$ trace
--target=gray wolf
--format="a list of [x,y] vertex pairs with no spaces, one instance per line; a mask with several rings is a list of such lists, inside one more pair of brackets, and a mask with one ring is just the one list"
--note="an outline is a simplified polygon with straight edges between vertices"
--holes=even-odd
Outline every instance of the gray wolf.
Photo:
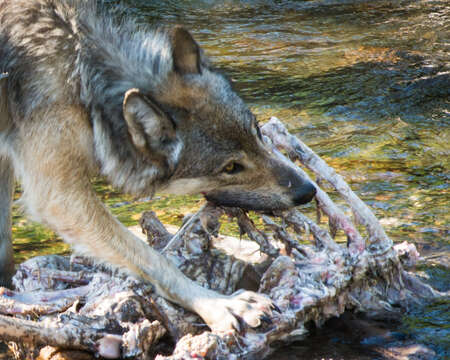
[[208,200],[220,205],[267,211],[285,209],[310,201],[315,193],[314,187],[302,178],[286,163],[273,154],[263,141],[255,118],[224,77],[217,72],[190,33],[182,27],[143,29],[130,20],[115,21],[102,6],[86,0],[0,0],[0,72],[9,73],[2,81],[0,143],[0,281],[5,285],[13,272],[10,221],[10,209],[14,178],[19,179],[23,188],[22,202],[32,217],[53,229],[77,250],[123,268],[152,283],[162,296],[200,315],[209,326],[217,331],[239,328],[238,317],[251,326],[258,326],[261,316],[270,311],[272,305],[266,297],[245,290],[226,296],[204,288],[184,276],[171,262],[134,236],[114,218],[93,192],[90,182],[92,176],[103,175],[116,187],[137,195],[151,195],[156,191],[175,193],[203,193]]

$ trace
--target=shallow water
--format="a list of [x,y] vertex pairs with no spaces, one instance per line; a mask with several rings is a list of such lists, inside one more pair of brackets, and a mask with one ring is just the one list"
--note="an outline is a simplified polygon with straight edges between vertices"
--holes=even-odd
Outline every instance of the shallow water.
[[446,1],[366,1],[170,1],[164,2],[127,1],[140,21],[148,23],[183,23],[189,28],[215,63],[233,78],[235,86],[262,121],[274,115],[291,125],[291,129],[346,177],[389,227],[390,235],[396,240],[410,239],[419,242],[448,242],[450,216],[447,205],[449,192],[450,90],[449,42],[450,10]]
[[[188,1],[149,2],[128,0],[141,22],[181,23],[188,27],[217,65],[232,77],[235,86],[262,121],[274,115],[290,125],[292,130],[345,176],[360,196],[372,207],[394,241],[410,240],[428,254],[437,252],[449,261],[449,235],[450,83],[450,8],[447,1]],[[405,315],[402,323],[396,325],[404,338],[411,338],[431,346],[441,358],[450,356],[450,326],[449,301],[444,301],[422,309],[415,309]],[[450,286],[450,272],[436,265],[424,268],[435,285],[447,290]],[[339,351],[347,359],[350,354],[363,357],[363,349],[354,349],[354,343]],[[297,352],[293,346],[283,355],[294,360]],[[316,356],[327,356],[327,351]]]
[[[449,240],[450,98],[450,7],[447,1],[376,1],[340,0],[312,1],[214,1],[210,0],[153,2],[142,0],[128,0],[129,12],[143,23],[183,24],[189,28],[216,65],[233,79],[234,85],[262,121],[273,115],[288,123],[291,129],[350,181],[352,187],[374,210],[385,226],[388,233],[395,241],[413,241],[426,255],[438,255],[449,265],[450,244]],[[412,338],[433,348],[442,359],[450,356],[449,301],[410,311],[396,327],[404,338]],[[42,252],[64,252],[68,249],[53,235],[16,215],[15,219],[16,249],[21,251],[18,259]],[[126,224],[136,223],[139,212],[149,207],[120,196],[111,189],[97,183],[99,193]],[[153,205],[165,221],[179,224],[183,214],[198,207],[202,200],[196,197],[187,199],[163,197]],[[423,268],[434,285],[444,290],[450,288],[450,271],[438,263]],[[343,344],[344,340],[336,337],[340,353],[344,358],[372,358],[357,343]],[[286,350],[285,358],[296,359],[299,345]],[[327,356],[326,352],[316,356]]]

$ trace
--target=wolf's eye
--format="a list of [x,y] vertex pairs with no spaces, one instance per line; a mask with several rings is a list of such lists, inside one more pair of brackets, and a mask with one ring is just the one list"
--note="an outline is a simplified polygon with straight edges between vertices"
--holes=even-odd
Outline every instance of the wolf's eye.
[[223,169],[223,173],[224,172],[228,174],[235,174],[243,170],[244,168],[242,165],[233,161],[233,162],[228,163]]

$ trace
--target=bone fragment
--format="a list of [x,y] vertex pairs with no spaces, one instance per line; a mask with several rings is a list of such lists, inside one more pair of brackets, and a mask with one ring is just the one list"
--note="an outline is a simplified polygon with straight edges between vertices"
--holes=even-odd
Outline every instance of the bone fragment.
[[269,122],[262,127],[262,131],[266,136],[270,137],[274,145],[287,151],[290,157],[297,158],[307,167],[317,175],[326,180],[339,192],[348,203],[369,232],[369,240],[370,244],[376,247],[383,248],[392,246],[392,242],[389,238],[371,210],[351,189],[339,174],[336,173],[334,169],[329,166],[305,144],[298,138],[290,134],[282,122],[273,116]]

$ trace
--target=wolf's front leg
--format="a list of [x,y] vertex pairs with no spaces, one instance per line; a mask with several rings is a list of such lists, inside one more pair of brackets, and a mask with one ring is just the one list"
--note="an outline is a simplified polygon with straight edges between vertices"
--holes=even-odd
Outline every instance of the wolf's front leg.
[[[76,248],[87,254],[121,267],[125,267],[154,285],[160,295],[186,308],[199,314],[212,329],[222,331],[241,328],[238,319],[242,319],[250,326],[258,326],[262,317],[271,312],[271,303],[263,296],[249,292],[242,292],[228,297],[202,287],[189,279],[169,260],[136,237],[114,218],[94,194],[86,179],[81,181],[74,172],[67,172],[68,177],[62,176],[62,169],[57,177],[44,177],[42,171],[35,176],[40,178],[33,181],[32,189],[34,201],[27,199],[32,211],[40,216],[41,220],[49,225]],[[31,188],[25,187],[27,193]]]
[[[114,218],[95,194],[89,180],[89,164],[92,164],[90,149],[89,128],[80,131],[81,124],[75,125],[73,121],[49,127],[38,124],[32,129],[28,128],[23,137],[27,143],[17,154],[16,158],[20,160],[19,171],[24,189],[23,200],[27,205],[31,214],[38,220],[50,226],[68,242],[85,253],[120,267],[124,267],[153,284],[160,295],[182,306],[199,314],[213,330],[228,330],[239,327],[238,319],[242,319],[250,326],[258,326],[261,317],[270,312],[271,303],[263,296],[248,292],[243,292],[228,297],[202,287],[189,279],[169,260],[136,237]],[[69,114],[65,118],[75,118]]]

